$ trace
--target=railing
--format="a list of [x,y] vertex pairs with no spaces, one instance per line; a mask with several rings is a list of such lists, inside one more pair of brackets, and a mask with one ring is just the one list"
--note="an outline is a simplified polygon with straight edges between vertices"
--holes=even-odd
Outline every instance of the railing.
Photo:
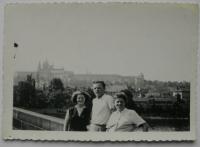
[[[37,113],[19,108],[14,107],[13,110],[13,129],[26,130],[43,130],[62,131],[63,129],[63,125],[64,121],[65,120],[54,117]],[[143,117],[148,123],[148,124],[152,127],[153,131],[188,131],[190,128],[190,124],[189,126],[190,119],[188,118],[182,118],[164,117],[160,117],[146,116],[148,117]]]
[[63,130],[63,126],[64,120],[62,119],[57,118],[50,116],[41,114],[26,110],[19,108],[14,107],[13,110],[13,129],[28,130],[46,130],[59,131]]

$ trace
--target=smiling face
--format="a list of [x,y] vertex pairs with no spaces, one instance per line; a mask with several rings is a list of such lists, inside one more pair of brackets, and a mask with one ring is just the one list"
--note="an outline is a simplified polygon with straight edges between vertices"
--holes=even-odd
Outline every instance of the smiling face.
[[77,104],[80,105],[84,105],[85,103],[85,98],[83,94],[79,94],[78,96],[77,94]]
[[93,90],[96,97],[99,98],[104,95],[105,91],[105,89],[101,83],[96,83],[94,84],[93,85]]
[[117,111],[121,111],[124,110],[125,106],[125,102],[123,98],[116,98],[114,104],[117,110]]

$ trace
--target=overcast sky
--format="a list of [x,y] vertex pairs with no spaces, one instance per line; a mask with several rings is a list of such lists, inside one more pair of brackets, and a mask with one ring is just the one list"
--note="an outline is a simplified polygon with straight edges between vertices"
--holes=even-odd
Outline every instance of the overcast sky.
[[[133,4],[129,3],[123,4],[112,3],[108,4],[26,4],[10,5],[6,7],[5,17],[6,47],[13,50],[16,54],[15,63],[15,71],[36,71],[39,61],[43,61],[46,59],[57,67],[63,67],[76,73],[87,73],[85,72],[103,74],[136,75],[142,71],[146,79],[153,80],[161,80],[180,81],[185,80],[190,81],[193,75],[191,73],[195,68],[195,58],[197,46],[198,11],[197,6],[193,5],[179,4]],[[12,46],[14,42],[19,44],[17,49]]]

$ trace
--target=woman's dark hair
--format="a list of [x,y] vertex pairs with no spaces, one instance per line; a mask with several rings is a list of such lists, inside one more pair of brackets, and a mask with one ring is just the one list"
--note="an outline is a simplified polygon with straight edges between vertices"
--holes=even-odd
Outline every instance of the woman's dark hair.
[[77,96],[79,95],[83,95],[85,98],[85,104],[87,107],[91,107],[91,99],[90,94],[84,91],[77,91],[73,93],[72,96],[72,102],[75,104],[77,104]]
[[133,99],[133,95],[131,91],[127,89],[122,90],[119,92],[123,92],[127,97],[127,102],[126,106],[128,109],[132,109],[133,110],[138,111],[138,107]]
[[79,95],[83,95],[85,98],[85,102],[89,100],[90,99],[90,95],[88,93],[81,91],[77,91],[73,93],[72,96],[72,102],[76,104],[77,102],[77,96]]
[[127,96],[122,92],[119,93],[116,93],[114,97],[115,99],[120,98],[124,100],[126,106],[127,102]]
[[126,89],[124,89],[119,92],[122,92],[127,96],[128,100],[132,100],[133,96],[133,95],[130,90]]

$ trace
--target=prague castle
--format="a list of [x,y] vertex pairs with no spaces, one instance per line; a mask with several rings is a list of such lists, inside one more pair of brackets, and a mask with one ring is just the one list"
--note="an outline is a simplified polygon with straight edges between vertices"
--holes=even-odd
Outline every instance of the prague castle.
[[24,71],[16,72],[14,76],[14,85],[17,85],[18,82],[26,80],[27,75],[31,75],[35,80],[37,88],[41,88],[45,86],[48,86],[51,80],[55,78],[57,78],[61,79],[65,87],[67,85],[74,86],[87,86],[91,85],[92,81],[101,80],[102,80],[113,85],[129,85],[134,86],[138,88],[143,86],[144,84],[144,76],[141,72],[138,76],[124,76],[112,74],[75,74],[71,71],[67,71],[63,68],[58,68],[54,67],[54,65],[49,64],[47,60],[46,60],[41,64],[39,61],[37,71],[33,71],[29,72]]
[[44,86],[48,86],[48,85],[52,79],[57,78],[61,79],[63,82],[64,83],[65,83],[71,79],[74,75],[75,74],[71,71],[65,71],[64,68],[56,68],[52,65],[49,64],[47,60],[45,60],[42,64],[39,62],[37,71],[33,71],[29,72],[23,71],[16,72],[14,76],[14,82],[15,86],[19,81],[23,81],[26,80],[27,75],[31,75],[35,80],[37,89],[38,88],[42,88]]

